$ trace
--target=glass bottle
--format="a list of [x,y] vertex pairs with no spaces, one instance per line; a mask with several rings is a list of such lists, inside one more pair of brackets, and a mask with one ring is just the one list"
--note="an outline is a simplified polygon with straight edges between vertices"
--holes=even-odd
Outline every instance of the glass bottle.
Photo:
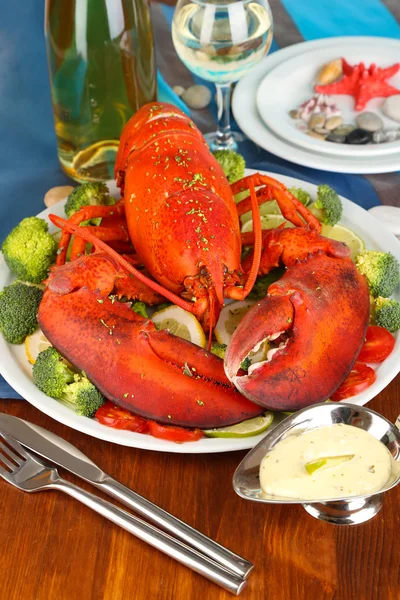
[[63,170],[76,181],[101,181],[112,179],[115,159],[121,132],[128,119],[145,103],[156,100],[156,73],[153,35],[148,0],[45,0],[45,32],[58,154]]

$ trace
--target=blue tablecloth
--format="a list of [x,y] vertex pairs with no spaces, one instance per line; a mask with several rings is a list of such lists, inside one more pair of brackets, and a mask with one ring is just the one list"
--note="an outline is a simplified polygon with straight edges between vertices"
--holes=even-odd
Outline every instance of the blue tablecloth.
[[[43,195],[52,186],[71,183],[60,169],[57,157],[43,33],[43,4],[34,0],[19,2],[8,2],[1,0],[0,41],[0,178],[1,185],[0,208],[0,243],[11,228],[25,216],[34,215],[43,210]],[[332,36],[355,35],[383,36],[400,39],[400,0],[362,0],[356,3],[345,0],[309,0],[302,2],[295,0],[270,0],[275,24],[273,51],[297,42]],[[296,165],[259,149],[249,141],[244,148],[248,166],[293,176],[315,183],[327,182],[340,193],[367,208],[380,203],[398,204],[399,173],[368,176],[345,175],[319,171]],[[175,100],[164,81],[171,85],[178,83],[186,87],[198,81],[179,61],[173,47],[169,30],[174,8],[154,3],[152,9],[160,77],[159,84],[161,99]],[[193,118],[204,132],[214,129],[215,105],[208,110],[193,112]],[[0,397],[19,397],[0,376]]]

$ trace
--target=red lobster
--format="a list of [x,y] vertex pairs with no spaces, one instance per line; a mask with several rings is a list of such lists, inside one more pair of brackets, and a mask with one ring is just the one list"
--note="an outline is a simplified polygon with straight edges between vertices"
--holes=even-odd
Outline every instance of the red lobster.
[[[327,321],[327,313],[306,286],[297,291],[295,283],[314,272],[313,262],[319,260],[321,276],[327,278],[332,274],[330,308],[336,305],[338,313],[346,306],[346,316],[356,320],[357,304],[370,307],[365,283],[357,273],[342,245],[319,237],[320,223],[280,182],[260,174],[247,177],[230,187],[218,163],[209,151],[203,137],[187,116],[172,105],[154,104],[143,107],[128,123],[122,135],[116,166],[117,181],[124,199],[113,207],[85,207],[68,221],[52,216],[52,221],[63,229],[58,265],[63,265],[71,235],[75,235],[70,264],[54,268],[39,313],[39,324],[52,343],[77,367],[84,370],[106,397],[133,411],[161,422],[192,427],[216,427],[231,424],[260,413],[260,408],[246,400],[231,387],[223,374],[222,361],[198,348],[165,332],[157,332],[151,323],[132,314],[130,309],[108,300],[107,296],[113,293],[156,303],[166,298],[198,316],[211,334],[225,298],[244,299],[252,288],[258,273],[266,272],[279,261],[292,266],[274,289],[287,285],[284,292],[272,292],[277,302],[279,293],[294,332],[292,338],[298,361],[307,367],[322,360],[324,345],[319,331],[319,343],[307,346],[303,341],[310,337],[310,330],[296,329],[299,294],[307,310],[313,310],[314,321]],[[239,329],[226,356],[226,371],[245,394],[265,407],[274,403],[261,391],[267,383],[260,377],[253,387],[244,386],[237,357],[248,353],[261,338],[276,332],[276,318],[267,305],[263,311],[258,304],[247,316],[253,325],[250,333]],[[315,368],[306,383],[308,404],[325,399],[332,389],[338,387],[351,368],[362,342],[368,319],[368,309],[360,311],[360,324],[345,340],[348,351],[339,355],[335,369],[324,372]],[[277,230],[269,236],[261,232],[258,204],[275,198],[284,216],[297,227],[291,230]],[[241,239],[238,215],[250,209],[254,212],[253,255],[241,264]],[[326,329],[330,346],[341,347],[341,330]],[[279,408],[290,408],[305,403],[294,394],[281,401]],[[94,217],[103,217],[102,227],[79,227],[80,223]],[[232,196],[245,188],[251,192],[249,198],[236,206]],[[334,276],[334,261],[343,264],[348,275]],[[84,251],[86,242],[94,243],[95,254],[78,258]],[[261,318],[272,323],[260,334],[257,323]],[[116,250],[131,252],[130,241],[137,255],[121,256]],[[315,377],[329,381],[329,385],[315,385]],[[289,359],[282,359],[280,369],[290,368]],[[283,376],[273,384],[283,386]]]

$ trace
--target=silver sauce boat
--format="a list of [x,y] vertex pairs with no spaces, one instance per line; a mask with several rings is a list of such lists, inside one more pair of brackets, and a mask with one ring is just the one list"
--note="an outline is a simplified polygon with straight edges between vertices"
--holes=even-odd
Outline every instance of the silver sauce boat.
[[[277,425],[268,431],[264,438],[248,453],[236,469],[233,479],[233,486],[237,494],[245,499],[268,504],[301,504],[308,513],[321,520],[338,525],[358,524],[367,521],[376,515],[382,507],[383,493],[398,485],[400,478],[400,416],[396,426],[379,414],[368,408],[342,402],[338,403],[328,403],[324,402],[305,408],[287,417]],[[265,455],[282,439],[295,432],[304,431],[339,423],[357,427],[366,431],[386,446],[393,457],[391,474],[385,485],[374,494],[330,499],[303,500],[265,494],[261,489],[259,476],[260,464]]]

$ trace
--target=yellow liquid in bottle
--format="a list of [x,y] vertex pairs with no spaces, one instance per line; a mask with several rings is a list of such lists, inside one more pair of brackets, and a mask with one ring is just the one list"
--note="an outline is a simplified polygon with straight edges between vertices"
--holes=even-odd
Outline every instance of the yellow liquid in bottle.
[[143,105],[156,99],[156,75],[153,36],[147,0],[46,0],[46,14],[45,23],[47,48],[58,154],[63,170],[76,181],[103,181],[113,178],[114,165],[121,132],[129,118]]

